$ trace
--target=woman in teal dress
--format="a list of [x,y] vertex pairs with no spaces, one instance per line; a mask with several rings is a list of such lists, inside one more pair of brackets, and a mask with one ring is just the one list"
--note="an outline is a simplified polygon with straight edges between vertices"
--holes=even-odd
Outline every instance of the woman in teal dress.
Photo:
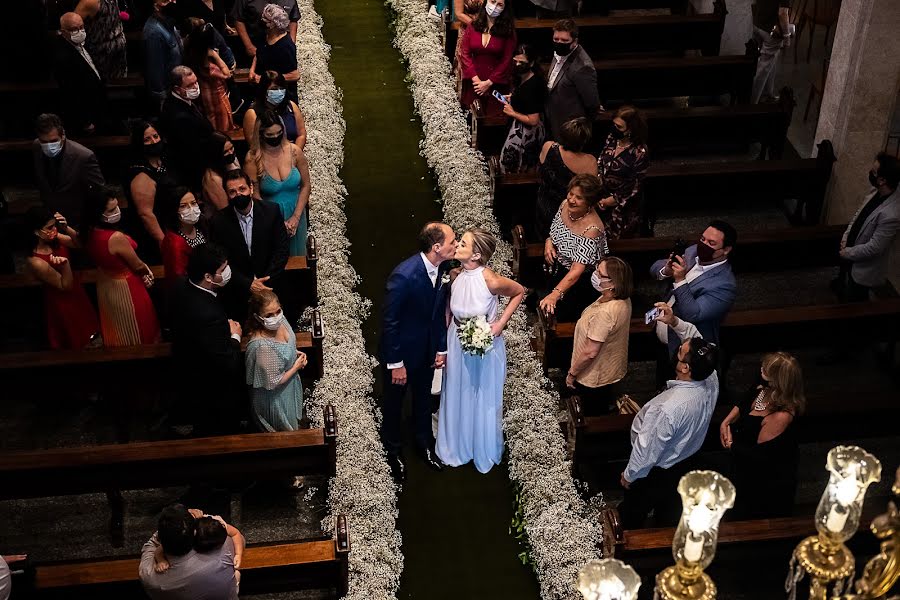
[[307,356],[296,349],[296,337],[284,316],[278,297],[270,289],[251,295],[249,306],[249,316],[244,330],[250,337],[246,350],[246,380],[250,390],[253,420],[261,432],[296,431],[303,414],[303,387],[298,373],[307,363]]
[[245,170],[253,183],[255,198],[277,205],[281,211],[290,240],[290,256],[305,256],[308,230],[308,208],[310,188],[308,161],[300,147],[285,138],[284,125],[280,117],[272,111],[266,110],[257,118],[255,135],[258,143],[248,154],[245,163]]

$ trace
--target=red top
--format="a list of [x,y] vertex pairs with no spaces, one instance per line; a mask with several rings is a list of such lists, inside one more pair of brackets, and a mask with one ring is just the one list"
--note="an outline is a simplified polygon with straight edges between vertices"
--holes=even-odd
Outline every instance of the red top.
[[162,258],[167,282],[173,281],[177,278],[186,275],[188,262],[192,250],[185,239],[177,232],[169,230],[165,234],[161,247]]
[[[492,89],[505,93],[509,90],[513,71],[513,57],[517,43],[515,33],[508,37],[491,35],[486,47],[482,43],[482,33],[471,26],[466,28],[460,44],[458,60],[461,68],[462,86],[461,102],[466,108],[476,98],[471,80],[476,75],[482,80],[491,80],[494,85]],[[498,106],[502,112],[501,104],[491,97],[488,106],[495,110]]]
[[[93,335],[100,332],[100,327],[95,309],[88,298],[77,273],[73,273],[75,279],[69,290],[62,290],[46,284],[42,285],[44,292],[44,308],[49,346],[53,349],[80,349],[85,347]],[[51,254],[40,254],[33,251],[32,256],[48,263],[56,272],[61,272],[62,267],[50,263]],[[69,250],[62,244],[53,249],[53,255],[69,258]]]

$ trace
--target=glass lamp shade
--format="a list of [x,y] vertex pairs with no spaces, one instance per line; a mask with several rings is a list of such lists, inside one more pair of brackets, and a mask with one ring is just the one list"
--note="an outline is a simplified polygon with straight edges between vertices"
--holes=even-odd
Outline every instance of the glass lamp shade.
[[677,489],[682,499],[683,510],[681,519],[673,540],[673,554],[675,561],[704,569],[710,564],[715,554],[718,534],[718,525],[726,510],[733,507],[736,493],[733,484],[725,477],[714,471],[699,470],[690,472],[681,478]]
[[585,600],[635,600],[639,589],[641,585],[641,581],[635,570],[618,559],[603,559],[589,561],[579,572],[577,583],[578,590]]
[[842,544],[857,532],[865,493],[870,484],[881,480],[881,463],[875,456],[856,446],[837,446],[828,453],[826,465],[830,475],[829,481],[817,507],[815,518],[816,528],[820,534],[835,544]]

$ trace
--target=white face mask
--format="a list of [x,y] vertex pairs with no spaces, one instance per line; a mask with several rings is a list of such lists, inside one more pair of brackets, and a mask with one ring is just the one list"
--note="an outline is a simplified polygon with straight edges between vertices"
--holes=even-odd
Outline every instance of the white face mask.
[[591,279],[591,283],[595,290],[601,293],[607,290],[613,289],[614,286],[610,286],[605,288],[601,286],[605,282],[609,283],[611,281],[607,278],[602,278],[596,270],[592,274]]
[[54,157],[58,155],[62,150],[62,141],[60,141],[45,143],[40,143],[41,148],[44,154],[49,157]]
[[230,265],[226,265],[221,274],[222,280],[221,282],[217,282],[211,279],[211,283],[215,286],[220,288],[225,286],[229,283],[232,274]]
[[200,89],[198,84],[192,87],[185,89],[185,97],[190,100],[196,100],[200,95]]
[[76,45],[80,45],[84,43],[86,39],[86,32],[84,29],[80,29],[69,33],[69,38],[71,42]]
[[201,212],[199,206],[193,206],[188,208],[179,210],[179,218],[183,223],[192,225],[197,223],[199,219]]
[[487,2],[485,5],[485,10],[487,15],[492,18],[496,18],[501,15],[504,9],[493,2]]
[[277,331],[283,318],[283,312],[279,311],[275,316],[271,317],[261,317],[258,315],[254,315],[257,320],[269,331]]
[[109,224],[113,224],[118,223],[121,219],[121,212],[118,206],[116,206],[115,211],[110,214],[103,214],[101,217],[103,222]]

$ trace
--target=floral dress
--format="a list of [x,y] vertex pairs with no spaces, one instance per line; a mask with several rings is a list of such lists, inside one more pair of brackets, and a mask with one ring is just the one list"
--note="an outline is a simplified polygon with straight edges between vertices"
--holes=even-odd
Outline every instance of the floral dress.
[[639,235],[643,216],[639,204],[642,179],[649,165],[648,149],[645,144],[636,145],[630,144],[616,155],[617,140],[610,135],[607,139],[604,147],[598,158],[598,173],[603,182],[606,196],[611,196],[618,202],[613,208],[597,209],[606,228],[606,233],[609,239],[635,237]]
[[125,77],[127,73],[126,40],[117,0],[100,0],[99,9],[96,15],[86,23],[86,38],[85,45],[101,77],[106,81]]

